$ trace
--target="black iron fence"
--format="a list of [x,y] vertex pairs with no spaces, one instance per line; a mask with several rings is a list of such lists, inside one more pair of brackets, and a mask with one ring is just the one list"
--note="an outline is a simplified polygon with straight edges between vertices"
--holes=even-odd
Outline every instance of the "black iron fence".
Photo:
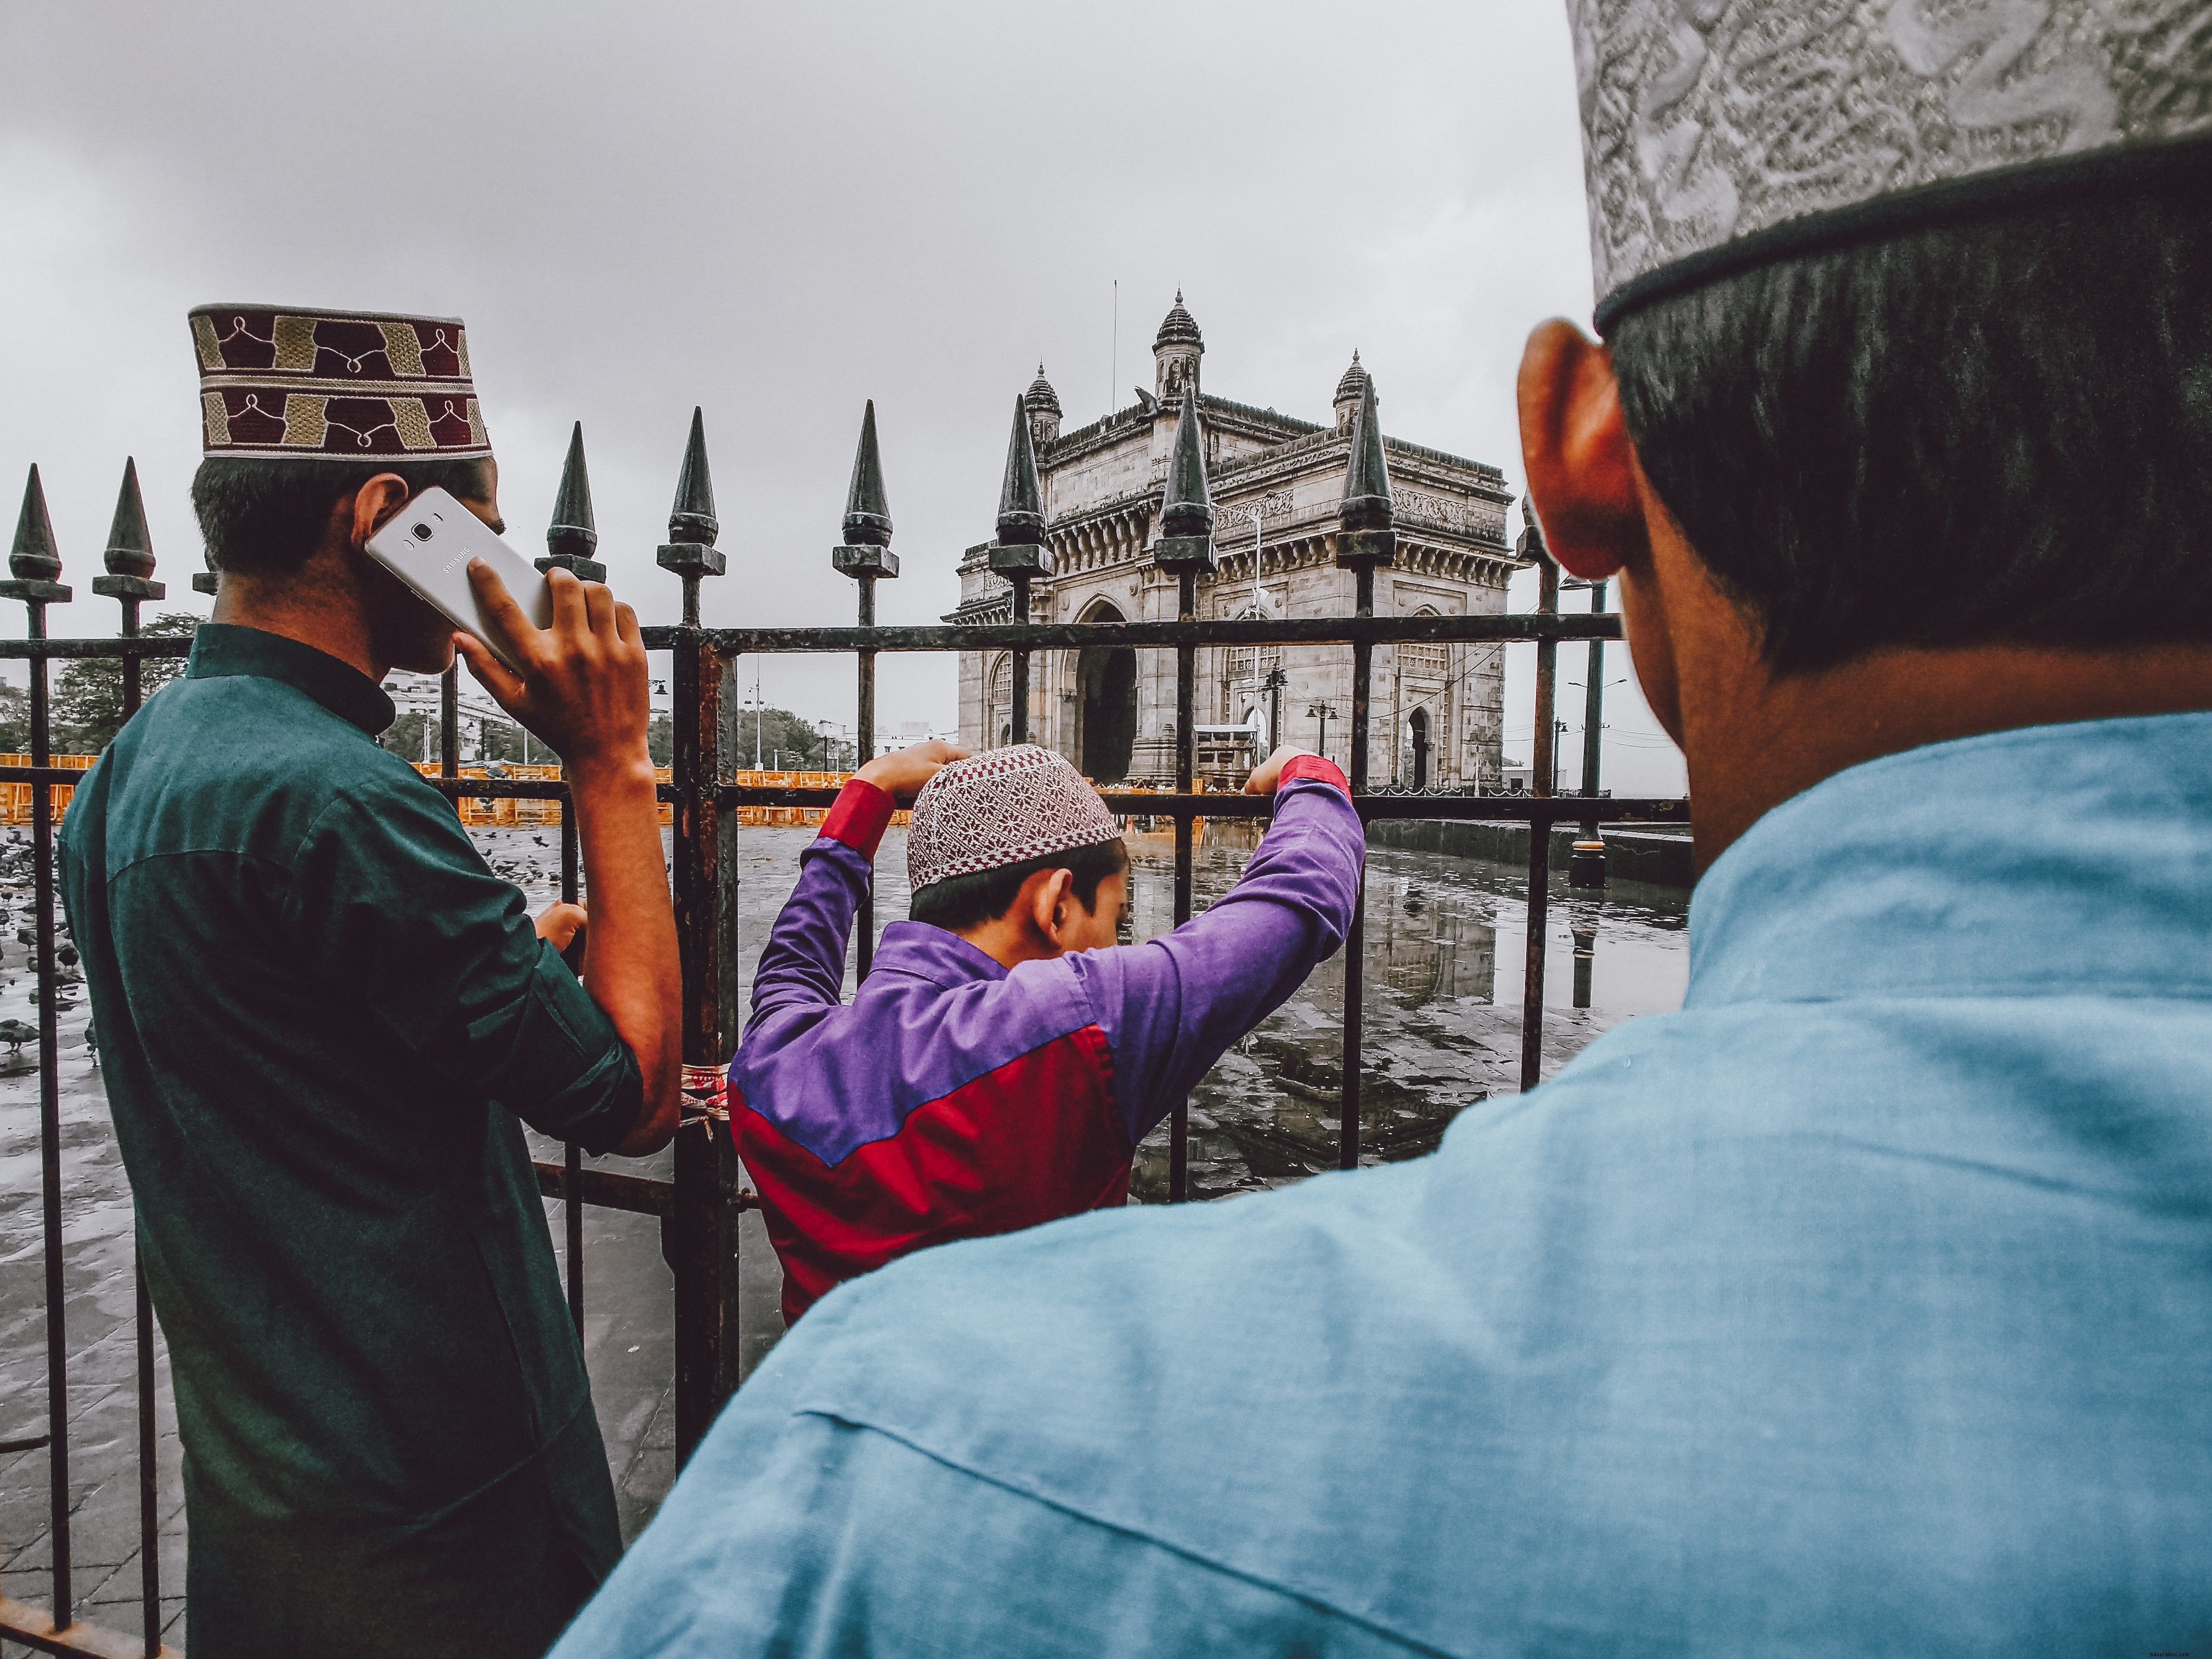
[[[1584,795],[1552,794],[1555,654],[1559,642],[1620,638],[1618,616],[1559,614],[1558,576],[1532,524],[1521,548],[1542,570],[1538,610],[1512,616],[1376,616],[1374,570],[1394,553],[1389,489],[1370,404],[1354,424],[1337,562],[1354,574],[1352,615],[1286,620],[1197,620],[1197,581],[1213,568],[1204,476],[1178,460],[1165,492],[1156,561],[1178,578],[1176,621],[1048,624],[1029,621],[1030,584],[1051,572],[1033,455],[1018,408],[991,564],[1010,586],[1012,621],[1002,625],[876,626],[874,583],[896,575],[870,408],[835,567],[855,579],[859,612],[854,627],[709,629],[700,623],[700,583],[725,574],[702,426],[696,412],[660,565],[681,580],[681,622],[644,629],[647,649],[672,658],[673,764],[661,798],[673,808],[673,892],[683,967],[685,1109],[668,1181],[586,1166],[572,1144],[561,1164],[538,1164],[541,1190],[563,1203],[568,1301],[580,1332],[585,1291],[583,1206],[593,1205],[657,1217],[674,1283],[674,1396],[678,1457],[687,1456],[738,1382],[738,1228],[753,1203],[722,1121],[721,1082],[739,1030],[735,810],[750,806],[828,807],[836,791],[737,783],[737,664],[748,653],[852,653],[857,664],[857,730],[873,733],[876,659],[882,653],[1012,653],[1013,741],[1028,739],[1030,655],[1100,645],[1174,651],[1177,667],[1174,792],[1101,792],[1112,811],[1171,819],[1175,827],[1174,920],[1191,915],[1195,821],[1266,817],[1267,799],[1194,792],[1195,653],[1201,648],[1297,644],[1346,647],[1352,656],[1349,779],[1362,820],[1418,817],[1524,822],[1529,824],[1521,1080],[1525,1090],[1540,1077],[1552,825],[1686,822],[1686,800],[1597,796],[1593,754]],[[57,957],[52,788],[81,783],[83,773],[54,765],[49,665],[87,659],[119,660],[125,716],[139,707],[142,663],[186,654],[189,639],[139,635],[140,605],[164,596],[142,527],[131,534],[121,509],[94,592],[118,600],[121,626],[113,638],[47,638],[46,608],[70,599],[50,540],[20,537],[0,597],[26,605],[26,637],[0,642],[0,659],[27,662],[29,765],[0,767],[0,785],[29,785],[46,1307],[46,1428],[0,1443],[0,1453],[46,1449],[50,1479],[51,1610],[0,1599],[0,1638],[54,1654],[161,1653],[154,1323],[142,1272],[136,1275],[135,1322],[143,1620],[132,1638],[78,1620],[71,1569],[70,1380],[65,1328],[64,1182],[57,1026],[61,963]],[[1368,785],[1373,650],[1377,645],[1534,642],[1536,662],[1532,793],[1482,795],[1371,790]],[[1359,1163],[1364,901],[1346,947],[1338,1163],[1347,1170]],[[573,442],[542,568],[556,564],[601,578],[579,436]],[[461,775],[456,680],[444,682],[438,786],[448,797],[566,799],[562,782]],[[1170,1122],[1170,1200],[1188,1196],[1187,1109],[1178,1105]],[[560,828],[562,894],[576,897],[579,849],[566,812]],[[868,972],[876,933],[869,900],[853,930],[858,972]]]

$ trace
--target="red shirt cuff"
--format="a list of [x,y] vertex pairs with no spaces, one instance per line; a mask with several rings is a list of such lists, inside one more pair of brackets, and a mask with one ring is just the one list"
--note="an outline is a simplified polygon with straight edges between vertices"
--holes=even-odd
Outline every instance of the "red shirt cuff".
[[848,781],[825,817],[818,833],[823,837],[838,840],[872,860],[896,806],[892,796],[872,783],[856,777]]
[[1331,761],[1322,757],[1310,754],[1300,754],[1285,762],[1279,775],[1278,790],[1299,780],[1310,780],[1329,784],[1349,797],[1349,783],[1341,770]]

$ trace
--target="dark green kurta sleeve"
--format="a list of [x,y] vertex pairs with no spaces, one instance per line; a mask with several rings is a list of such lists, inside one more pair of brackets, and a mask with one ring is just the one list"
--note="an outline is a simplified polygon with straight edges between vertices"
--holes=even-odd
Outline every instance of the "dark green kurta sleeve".
[[361,1025],[465,1091],[495,1100],[535,1128],[599,1152],[611,1150],[642,1115],[642,1081],[635,1060],[610,1020],[534,928],[519,890],[491,872],[441,795],[405,775],[388,782],[380,777],[329,803],[307,830],[295,860],[283,922],[309,975],[346,990]]

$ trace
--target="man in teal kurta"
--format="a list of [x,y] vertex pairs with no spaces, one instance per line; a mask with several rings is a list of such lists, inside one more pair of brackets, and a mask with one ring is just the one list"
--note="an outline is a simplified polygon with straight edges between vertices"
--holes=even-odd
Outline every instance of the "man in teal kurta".
[[[214,453],[196,488],[204,527],[226,564],[217,614],[197,635],[187,672],[127,724],[71,800],[61,842],[63,885],[96,1014],[108,1098],[134,1193],[141,1255],[172,1358],[187,1496],[189,1648],[199,1658],[539,1654],[619,1553],[612,1490],[577,1337],[563,1300],[522,1123],[597,1151],[641,1149],[665,1137],[665,1064],[647,1028],[620,1022],[623,941],[661,880],[649,777],[614,823],[587,734],[565,715],[592,880],[594,970],[589,992],[473,847],[450,804],[376,738],[394,715],[379,679],[392,661],[430,667],[451,653],[447,625],[360,560],[358,534],[410,493],[395,465],[460,489],[492,518],[490,466],[456,425],[456,456],[384,464]],[[533,682],[541,732],[564,725],[554,671],[586,659],[597,642],[557,624],[528,641],[549,665]],[[643,760],[642,650],[590,684],[615,722],[633,717]],[[644,900],[629,900],[605,864],[618,830],[652,860]]]
[[1684,1009],[1617,1027],[1534,1092],[1470,1107],[1433,1157],[1200,1207],[1098,1215],[917,1255],[826,1296],[750,1379],[555,1659],[725,1659],[738,1655],[1851,1656],[2203,1654],[2212,1648],[2212,43],[2201,4],[1922,6],[1581,0],[1574,6],[1606,344],[1554,322],[1530,339],[1518,390],[1529,486],[1562,566],[1619,584],[1638,679],[1688,762],[1698,858]]

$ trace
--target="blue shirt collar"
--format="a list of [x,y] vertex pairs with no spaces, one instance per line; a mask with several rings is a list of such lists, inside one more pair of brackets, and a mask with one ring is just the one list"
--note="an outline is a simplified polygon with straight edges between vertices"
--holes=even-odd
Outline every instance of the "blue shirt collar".
[[1929,745],[1849,769],[1772,809],[1715,862],[1694,892],[1690,910],[1691,971],[1684,1006],[1851,998],[2051,994],[2091,988],[2103,994],[2212,998],[2206,945],[2212,922],[2212,712],[2035,726]]

